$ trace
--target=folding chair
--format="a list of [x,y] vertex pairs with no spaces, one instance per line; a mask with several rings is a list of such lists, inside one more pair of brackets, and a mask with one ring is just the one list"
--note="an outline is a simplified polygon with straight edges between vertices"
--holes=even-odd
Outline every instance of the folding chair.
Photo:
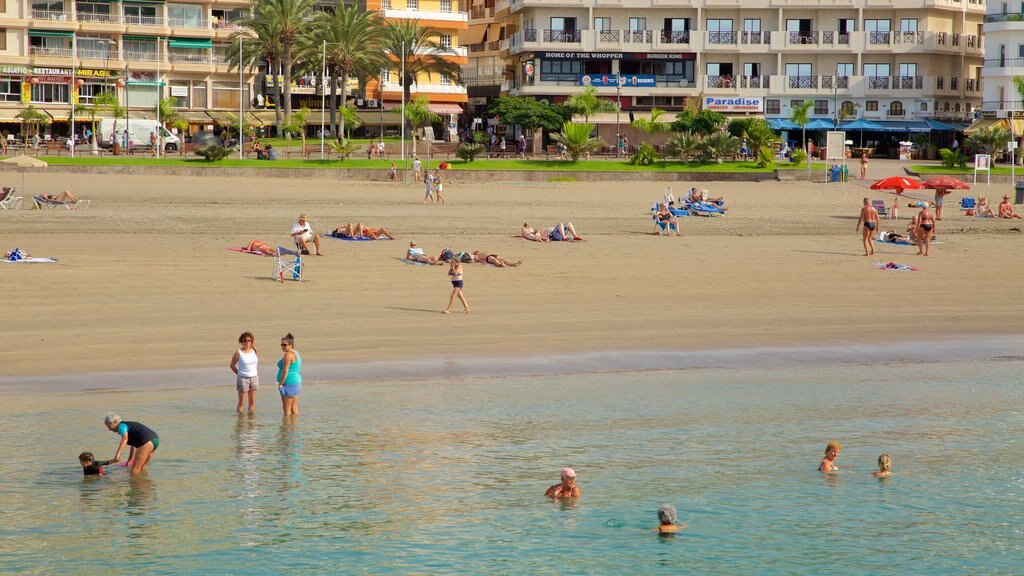
[[887,218],[889,217],[889,209],[886,205],[884,200],[871,200],[872,207],[876,209],[880,218],[884,217]]
[[963,197],[960,202],[960,210],[968,210],[976,208],[976,201],[974,197]]
[[284,282],[286,275],[290,275],[291,279],[297,281],[301,281],[303,265],[301,261],[301,254],[297,251],[278,246],[275,251],[274,258],[274,273],[272,277],[280,282]]
[[16,190],[15,188],[7,187],[3,187],[0,191],[0,209],[16,209],[22,206],[23,202],[23,198],[19,196],[15,196]]

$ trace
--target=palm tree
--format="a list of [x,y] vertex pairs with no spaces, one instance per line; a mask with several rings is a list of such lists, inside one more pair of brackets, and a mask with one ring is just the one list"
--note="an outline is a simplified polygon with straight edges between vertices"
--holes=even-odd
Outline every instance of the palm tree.
[[34,108],[31,104],[15,116],[20,119],[24,126],[32,128],[31,133],[37,135],[40,125],[50,123],[50,116],[43,112]]
[[631,124],[631,126],[645,133],[649,138],[656,134],[670,131],[672,125],[658,120],[666,112],[656,108],[652,108],[650,118],[636,118]]
[[336,91],[332,88],[329,93],[330,119],[331,131],[340,139],[344,133],[346,117],[342,113],[342,123],[339,127],[336,122],[336,114],[339,109],[345,109],[347,102],[347,85],[350,77],[367,70],[378,70],[385,65],[386,60],[381,49],[385,31],[382,21],[375,13],[360,10],[356,4],[342,4],[332,12],[320,12],[314,19],[313,33],[310,38],[314,48],[318,50],[325,49],[327,66],[332,82],[339,78],[342,92],[340,107],[338,104]]
[[806,147],[806,127],[810,122],[810,112],[814,104],[814,100],[805,100],[801,105],[791,108],[790,120],[795,124],[801,127],[802,131],[801,147]]
[[1006,149],[1006,145],[1011,139],[1011,135],[1009,131],[999,126],[994,126],[990,128],[980,128],[972,132],[967,138],[977,145],[978,149],[992,156],[993,161],[999,159]]
[[569,97],[565,105],[572,113],[584,116],[585,122],[589,122],[589,117],[595,113],[604,112],[613,112],[616,108],[616,104],[612,101],[600,98],[596,94],[596,89],[592,86],[588,86]]
[[[315,0],[256,0],[253,5],[252,16],[239,23],[254,30],[258,28],[275,30],[280,44],[280,61],[283,79],[283,92],[282,96],[285,118],[292,119],[291,92],[292,69],[295,62],[295,48],[300,41],[300,37],[309,30],[309,24]],[[277,107],[281,106],[282,102],[278,100]]]
[[[282,48],[276,22],[266,19],[247,18],[240,23],[249,30],[243,29],[232,34],[230,38],[232,42],[228,54],[228,63],[229,71],[240,66],[244,69],[254,69],[260,63],[265,61],[268,65],[268,71],[275,80],[274,84],[275,94],[275,125],[280,135],[283,119],[281,114],[282,88],[281,83],[276,81],[277,76],[276,72],[280,69]],[[241,62],[239,62],[239,43],[241,43]]]
[[580,156],[601,150],[606,144],[601,139],[589,137],[594,127],[591,123],[585,123],[564,122],[561,132],[552,135],[552,139],[564,145],[573,162],[576,162]]
[[[357,115],[355,107],[352,103],[348,103],[339,110],[341,116],[342,128],[347,128],[348,130],[347,138],[351,138],[351,130],[360,126],[363,124],[363,120]],[[341,132],[336,136],[340,139],[346,135]]]
[[382,46],[391,56],[391,64],[401,76],[402,61],[405,62],[405,77],[401,79],[405,102],[410,102],[411,88],[421,75],[430,79],[435,74],[448,77],[454,82],[459,82],[461,67],[445,58],[456,54],[451,48],[443,46],[433,38],[440,36],[440,32],[431,28],[420,28],[418,20],[400,20],[387,23]]
[[155,108],[159,110],[159,116],[161,123],[183,130],[188,129],[188,124],[176,107],[176,98],[168,97],[160,100]]
[[[108,112],[114,120],[112,129],[114,133],[118,130],[117,121],[125,116],[126,111],[115,91],[106,91],[93,99],[93,106],[97,112]],[[103,139],[97,136],[98,141]],[[112,138],[113,134],[107,136]]]
[[[429,110],[429,99],[425,96],[417,96],[413,101],[407,104],[404,111],[406,119],[412,128],[413,146],[414,154],[416,150],[416,134],[418,129],[431,123],[440,121],[441,117]],[[429,164],[429,144],[427,151],[428,155],[427,160]]]

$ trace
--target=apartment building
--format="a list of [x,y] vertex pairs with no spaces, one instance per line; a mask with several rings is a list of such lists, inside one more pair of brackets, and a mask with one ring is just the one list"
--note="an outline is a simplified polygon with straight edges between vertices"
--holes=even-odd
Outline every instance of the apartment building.
[[973,128],[1001,125],[1005,129],[1012,129],[1018,138],[1024,133],[1024,100],[1012,81],[1014,77],[1024,77],[1024,1],[1013,2],[997,1],[989,3],[985,19],[985,57],[982,75],[984,79],[982,109],[979,115],[981,119]]
[[622,110],[679,109],[702,98],[701,105],[730,114],[758,114],[770,118],[787,118],[792,107],[813,99],[813,116],[821,119],[854,118],[921,123],[923,119],[969,120],[981,103],[982,33],[985,5],[984,0],[581,0],[510,0],[507,10],[497,0],[476,0],[471,6],[470,30],[486,24],[488,33],[482,43],[470,43],[470,64],[466,67],[472,95],[476,86],[498,86],[510,94],[560,102],[584,85],[596,86],[599,96],[620,100]]
[[72,102],[86,104],[104,92],[114,92],[134,117],[153,117],[158,96],[174,98],[186,119],[197,126],[218,123],[232,110],[237,115],[240,103],[249,101],[254,75],[246,74],[240,83],[238,71],[229,72],[225,58],[230,35],[237,30],[235,22],[248,14],[249,0],[207,0],[199,2],[175,3],[162,0],[87,1],[77,0],[9,0],[0,7],[0,125],[6,133],[19,131],[15,116],[30,104],[53,118],[45,132],[66,135]]

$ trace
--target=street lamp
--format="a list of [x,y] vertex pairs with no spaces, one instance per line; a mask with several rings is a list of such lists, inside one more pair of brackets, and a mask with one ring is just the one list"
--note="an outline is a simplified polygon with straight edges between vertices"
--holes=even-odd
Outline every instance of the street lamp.
[[839,120],[838,93],[838,85],[839,71],[838,67],[837,67],[833,82],[834,86],[834,104],[833,108],[834,116],[834,129],[838,130]]
[[616,141],[615,145],[616,149],[616,157],[619,157],[622,146],[621,147],[622,138],[620,130],[620,119],[619,119],[621,107],[621,89],[625,81],[620,72],[616,74]]

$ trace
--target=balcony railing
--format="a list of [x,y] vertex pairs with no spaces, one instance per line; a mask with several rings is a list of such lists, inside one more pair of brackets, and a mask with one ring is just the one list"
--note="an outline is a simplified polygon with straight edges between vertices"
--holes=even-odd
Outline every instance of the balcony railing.
[[620,30],[599,30],[599,41],[606,43],[618,43],[620,38]]
[[473,19],[481,19],[486,17],[486,11],[485,7],[481,6],[473,6],[470,11],[470,17]]
[[984,59],[984,67],[996,67],[1000,68],[1011,67],[1024,67],[1024,58],[997,58],[993,59]]
[[923,76],[892,76],[892,85],[894,89],[917,90],[923,89]]
[[770,88],[770,76],[739,76],[739,88],[763,88],[765,89]]
[[127,15],[124,15],[124,23],[129,25],[146,26],[164,26],[164,20],[162,16],[151,16]]
[[873,89],[878,90],[889,89],[890,85],[890,76],[867,76],[868,89]]
[[770,44],[770,37],[771,33],[766,31],[762,32],[751,32],[745,31],[740,33],[740,40],[742,44],[760,45],[764,44],[765,45]]
[[492,51],[496,51],[500,50],[501,45],[501,41],[491,41],[493,42],[488,42],[487,46],[488,50]]
[[818,88],[818,76],[788,76],[788,82],[789,88],[798,89],[814,89]]
[[124,52],[125,56],[125,60],[129,62],[157,62],[157,53],[154,51],[135,51],[127,50]]
[[420,20],[432,20],[462,22],[468,22],[468,15],[464,12],[445,12],[429,10],[409,9],[394,9],[386,8],[379,11],[384,18],[395,19]]
[[732,75],[706,75],[706,88],[736,88],[736,81]]
[[732,45],[737,44],[738,33],[734,31],[712,31],[708,33],[708,43],[718,45]]
[[788,39],[789,44],[806,45],[815,45],[819,44],[819,31],[790,31]]
[[52,47],[30,46],[30,55],[34,56],[51,57],[70,58],[72,55],[72,50],[70,46],[64,47]]
[[486,50],[487,48],[485,43],[481,42],[481,43],[469,45],[469,49],[470,53],[482,52]]
[[898,32],[894,32],[892,38],[894,44],[909,45],[922,44],[924,41],[924,32],[912,31],[900,31]]
[[624,37],[624,41],[627,43],[649,43],[653,42],[653,30],[631,30],[629,31],[623,31]]
[[523,42],[537,42],[537,29],[525,29],[523,32]]
[[79,47],[78,50],[78,58],[81,59],[108,60],[117,60],[118,54],[116,50],[112,49],[95,49]]
[[168,21],[170,28],[204,29],[209,29],[210,27],[208,22],[204,19],[178,18],[170,18]]
[[1024,22],[1024,13],[1018,12],[1009,13],[989,14],[984,17],[984,23],[1001,22]]
[[905,117],[907,113],[905,109],[888,109],[886,113],[888,117],[895,117],[900,118]]
[[847,89],[849,86],[849,76],[821,76],[821,89]]
[[874,45],[891,45],[891,32],[869,32],[869,44]]
[[80,12],[76,14],[77,20],[84,23],[120,23],[120,19],[121,15],[117,13],[109,13],[105,14],[101,13],[92,13]]
[[35,9],[32,11],[33,19],[38,20],[63,21],[68,21],[72,20],[72,15],[63,11],[41,10]]
[[544,30],[544,42],[561,43],[581,43],[581,32],[577,30]]
[[681,31],[661,30],[661,42],[667,44],[689,44],[690,40],[690,31]]
[[193,53],[176,53],[172,51],[167,55],[171,64],[211,64],[213,61],[212,54],[208,53],[203,54]]

